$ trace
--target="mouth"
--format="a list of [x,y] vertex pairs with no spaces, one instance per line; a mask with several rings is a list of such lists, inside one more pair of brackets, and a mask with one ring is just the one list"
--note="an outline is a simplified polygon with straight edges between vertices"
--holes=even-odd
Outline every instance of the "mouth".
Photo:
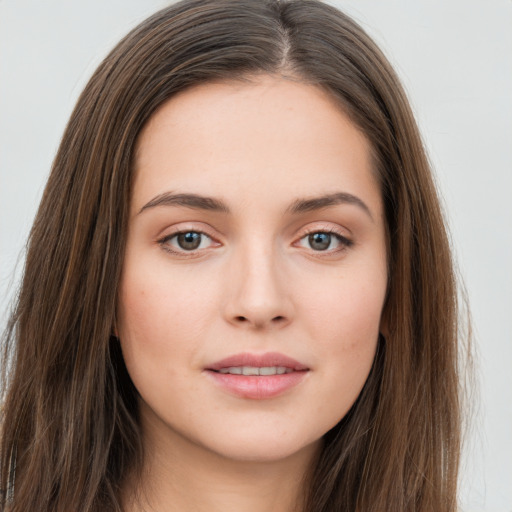
[[287,356],[277,353],[268,353],[259,355],[246,353],[232,356],[219,361],[205,368],[205,372],[221,390],[235,396],[248,399],[261,400],[273,398],[283,394],[295,387],[304,379],[310,370],[307,366]]

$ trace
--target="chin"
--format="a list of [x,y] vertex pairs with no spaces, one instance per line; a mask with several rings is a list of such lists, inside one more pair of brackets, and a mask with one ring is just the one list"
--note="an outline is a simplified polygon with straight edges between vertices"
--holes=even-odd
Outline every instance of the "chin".
[[281,439],[271,439],[263,437],[254,437],[249,440],[247,438],[235,443],[231,440],[229,444],[225,443],[221,443],[214,448],[215,453],[226,459],[237,462],[258,463],[275,463],[296,457],[312,457],[318,450],[322,443],[322,439],[306,442],[294,442],[290,439],[285,442]]
[[231,423],[223,426],[223,428],[217,430],[213,427],[206,436],[201,432],[194,440],[191,432],[187,433],[189,439],[199,448],[226,459],[239,462],[250,462],[273,463],[295,457],[313,456],[322,444],[323,440],[323,430],[303,431],[276,425],[261,425],[257,430],[254,425],[243,426]]

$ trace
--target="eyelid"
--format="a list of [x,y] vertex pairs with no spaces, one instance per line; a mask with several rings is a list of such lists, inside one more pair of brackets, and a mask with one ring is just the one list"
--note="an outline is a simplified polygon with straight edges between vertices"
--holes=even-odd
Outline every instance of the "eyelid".
[[218,230],[214,229],[206,223],[198,221],[181,221],[174,224],[166,226],[164,229],[160,230],[159,234],[155,238],[156,242],[182,233],[195,232],[203,234],[218,242],[221,235],[218,234]]
[[302,233],[301,236],[302,237],[309,234],[320,232],[330,233],[335,234],[339,236],[350,241],[352,237],[352,233],[350,229],[335,222],[318,221],[316,222],[310,222],[308,223],[298,231]]

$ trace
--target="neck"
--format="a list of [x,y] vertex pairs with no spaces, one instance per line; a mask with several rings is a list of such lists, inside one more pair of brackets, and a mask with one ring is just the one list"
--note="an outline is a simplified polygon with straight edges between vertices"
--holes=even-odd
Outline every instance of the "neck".
[[259,512],[269,510],[276,512],[295,512],[303,510],[302,504],[308,471],[316,457],[319,450],[319,442],[308,446],[284,459],[265,461],[233,460],[194,444],[174,431],[173,435],[158,439],[149,435],[144,435],[145,443],[145,456],[142,471],[136,476],[129,478],[125,486],[124,500],[126,512],[172,512],[176,511],[213,512]]

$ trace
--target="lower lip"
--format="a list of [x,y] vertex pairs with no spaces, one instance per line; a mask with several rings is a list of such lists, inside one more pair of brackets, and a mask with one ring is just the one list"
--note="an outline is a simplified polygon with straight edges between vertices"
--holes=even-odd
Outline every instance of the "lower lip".
[[264,376],[250,376],[227,374],[222,374],[218,372],[208,370],[206,373],[221,387],[228,392],[238,397],[257,400],[263,400],[279,396],[297,385],[306,377],[307,371],[295,371],[287,374]]

